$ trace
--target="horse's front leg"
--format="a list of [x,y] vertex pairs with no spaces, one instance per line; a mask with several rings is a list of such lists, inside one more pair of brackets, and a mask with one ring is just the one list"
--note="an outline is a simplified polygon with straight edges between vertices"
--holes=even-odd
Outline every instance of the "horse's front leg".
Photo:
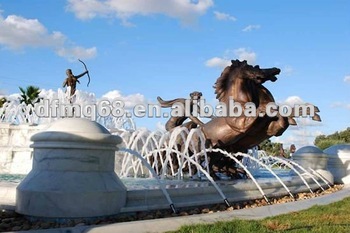
[[294,119],[287,117],[283,117],[279,114],[276,115],[277,119],[273,121],[268,125],[267,134],[269,136],[281,136],[286,129],[287,129],[290,124],[289,123],[290,119],[294,120]]

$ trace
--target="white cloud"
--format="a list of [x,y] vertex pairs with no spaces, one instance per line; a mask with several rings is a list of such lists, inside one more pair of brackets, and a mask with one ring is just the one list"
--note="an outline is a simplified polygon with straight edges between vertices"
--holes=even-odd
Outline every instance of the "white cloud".
[[71,59],[71,56],[62,51],[68,51],[73,52],[73,57],[77,53],[82,58],[90,58],[96,56],[96,47],[86,49],[79,46],[67,48],[66,44],[69,42],[65,35],[60,32],[55,31],[50,33],[42,23],[40,23],[38,19],[28,19],[21,16],[14,15],[10,15],[5,18],[2,16],[0,11],[0,45],[13,50],[18,50],[22,49],[26,47],[32,47],[36,48],[41,47],[46,47],[52,49],[57,52],[58,55],[66,58]]
[[231,61],[227,59],[216,57],[214,57],[210,59],[205,62],[205,65],[209,67],[216,67],[225,68],[225,67],[230,65],[231,63]]
[[102,1],[94,0],[68,0],[67,10],[73,12],[77,18],[84,20],[94,18],[98,16],[103,17],[115,17],[121,20],[122,24],[128,26],[132,25],[128,20],[134,16],[139,15],[145,16],[149,15],[160,14],[178,19],[185,24],[193,23],[197,17],[203,14],[214,4],[212,0],[199,0],[195,1],[191,0],[146,0],[142,1],[138,0],[106,0]]
[[[273,137],[272,140],[274,142],[283,143],[283,147],[288,150],[290,146],[292,144],[294,144],[298,150],[302,147],[306,146],[313,145],[313,144],[315,137],[322,134],[322,132],[317,130],[315,131],[311,131],[303,129],[299,129],[291,131],[287,130],[282,136],[278,137]],[[289,127],[290,130],[293,127]]]
[[129,109],[134,107],[134,106],[139,104],[144,105],[148,102],[146,101],[145,97],[141,94],[138,94],[140,93],[125,96],[121,94],[122,93],[118,90],[112,90],[114,91],[110,91],[103,95],[102,98],[107,99],[111,101],[115,100],[119,100],[123,102],[125,104],[125,108]]
[[233,16],[229,15],[229,14],[216,11],[214,11],[214,16],[215,14],[216,19],[224,21],[236,21],[237,19]]
[[234,59],[238,59],[242,61],[247,59],[248,64],[253,65],[255,64],[256,60],[256,54],[253,52],[249,51],[245,48],[239,48],[235,50],[227,50],[226,49],[225,54],[222,58],[218,57],[214,57],[209,59],[205,62],[205,65],[209,67],[216,67],[223,68],[231,64],[231,60]]
[[344,82],[349,83],[350,83],[350,75],[346,75],[344,78]]
[[59,56],[67,58],[70,61],[75,61],[80,58],[83,59],[89,59],[95,57],[97,53],[97,48],[95,47],[90,48],[86,49],[82,47],[78,46],[74,47],[68,48],[63,47],[58,49],[57,50],[56,52]]
[[29,46],[34,47],[49,46],[56,45],[54,46],[62,45],[65,40],[64,36],[58,32],[48,33],[47,29],[36,19],[27,19],[20,16],[10,15],[4,18],[0,15],[0,32],[1,30],[0,39],[0,43],[12,49],[19,49],[23,47]]
[[349,109],[350,111],[350,105],[349,103],[339,102],[335,102],[331,104],[330,107],[333,108],[342,108]]
[[294,135],[300,137],[305,137],[314,138],[318,136],[323,134],[322,132],[318,130],[314,131],[311,131],[303,129],[301,130],[297,130],[293,132]]
[[304,104],[305,102],[306,101],[302,100],[302,98],[298,96],[288,96],[290,97],[286,97],[288,98],[282,102],[282,104],[286,104],[290,106],[294,106],[296,104]]
[[249,25],[247,26],[243,29],[241,30],[244,32],[248,32],[259,29],[262,27],[259,25]]
[[255,65],[256,59],[257,56],[255,52],[252,52],[248,50],[245,48],[239,48],[235,50],[234,49],[234,53],[238,59],[242,61],[245,60],[251,65]]

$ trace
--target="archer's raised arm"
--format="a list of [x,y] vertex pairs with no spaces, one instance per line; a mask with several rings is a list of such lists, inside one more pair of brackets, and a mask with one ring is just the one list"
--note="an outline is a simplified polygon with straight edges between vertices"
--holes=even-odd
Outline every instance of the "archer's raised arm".
[[86,71],[74,77],[78,79],[79,78],[83,76],[89,72],[87,71]]

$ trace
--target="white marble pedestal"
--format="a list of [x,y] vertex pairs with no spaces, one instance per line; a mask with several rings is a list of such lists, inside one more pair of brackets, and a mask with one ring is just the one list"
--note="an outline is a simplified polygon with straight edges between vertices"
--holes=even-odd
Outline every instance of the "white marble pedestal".
[[16,212],[26,215],[35,217],[58,218],[73,218],[106,216],[118,214],[126,201],[126,188],[114,172],[114,165],[115,153],[117,146],[121,141],[120,137],[112,135],[102,126],[97,123],[85,119],[73,118],[66,118],[53,123],[46,131],[33,135],[31,139],[34,143],[30,146],[34,149],[33,167],[31,171],[23,181],[17,186],[16,205]]
[[328,169],[330,170],[334,177],[336,183],[349,184],[350,184],[350,144],[342,144],[338,145],[334,145],[324,150],[324,153],[328,155]]
[[312,173],[313,169],[315,171],[331,184],[335,183],[334,182],[334,178],[332,174],[328,169],[327,167],[328,159],[328,155],[324,154],[322,150],[317,147],[313,146],[306,146],[297,150],[293,155],[293,160],[303,167],[308,170]]

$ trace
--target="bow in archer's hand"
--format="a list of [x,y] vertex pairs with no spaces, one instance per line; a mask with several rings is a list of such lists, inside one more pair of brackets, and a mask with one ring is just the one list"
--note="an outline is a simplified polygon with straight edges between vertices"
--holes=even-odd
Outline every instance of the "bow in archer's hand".
[[84,66],[85,70],[86,72],[87,70],[87,75],[89,79],[88,82],[87,86],[89,86],[90,80],[91,79],[86,65],[82,60],[78,59]]

